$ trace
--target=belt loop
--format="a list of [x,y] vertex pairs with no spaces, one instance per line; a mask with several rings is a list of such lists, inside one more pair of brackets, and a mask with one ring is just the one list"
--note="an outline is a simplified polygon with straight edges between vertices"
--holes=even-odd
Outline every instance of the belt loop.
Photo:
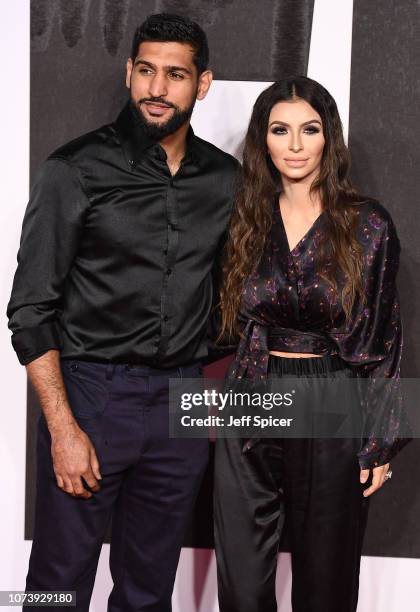
[[116,364],[110,363],[109,362],[106,366],[106,379],[108,380],[112,380],[112,378],[113,378],[116,366]]

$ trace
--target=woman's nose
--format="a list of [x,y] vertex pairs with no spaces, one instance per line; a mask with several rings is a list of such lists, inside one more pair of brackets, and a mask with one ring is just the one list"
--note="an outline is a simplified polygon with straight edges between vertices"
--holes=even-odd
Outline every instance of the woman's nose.
[[297,152],[302,149],[302,145],[301,140],[298,134],[292,134],[291,137],[289,144],[289,149],[293,151],[293,152]]

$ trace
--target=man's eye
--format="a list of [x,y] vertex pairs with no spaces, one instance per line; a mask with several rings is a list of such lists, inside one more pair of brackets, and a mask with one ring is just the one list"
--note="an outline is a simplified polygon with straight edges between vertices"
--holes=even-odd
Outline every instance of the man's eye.
[[141,74],[146,74],[151,73],[151,70],[147,68],[140,68],[139,71]]
[[170,73],[169,73],[171,77],[177,80],[177,79],[179,80],[184,78],[182,74],[176,72],[172,72]]

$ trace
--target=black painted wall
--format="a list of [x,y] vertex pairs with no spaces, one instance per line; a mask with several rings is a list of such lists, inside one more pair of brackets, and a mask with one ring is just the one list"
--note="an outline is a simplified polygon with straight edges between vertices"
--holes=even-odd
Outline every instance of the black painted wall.
[[[362,192],[373,195],[381,201],[391,213],[397,227],[402,249],[399,282],[404,328],[404,348],[402,372],[405,377],[418,377],[420,373],[420,242],[418,236],[420,225],[420,210],[417,184],[418,178],[420,127],[419,97],[420,93],[419,56],[419,40],[420,4],[415,0],[392,2],[380,0],[354,0],[349,143],[352,156],[353,177]],[[420,557],[420,527],[417,518],[420,514],[420,440],[415,440],[393,462],[393,475],[392,486],[386,486],[373,497],[365,549],[368,554],[393,556]]]

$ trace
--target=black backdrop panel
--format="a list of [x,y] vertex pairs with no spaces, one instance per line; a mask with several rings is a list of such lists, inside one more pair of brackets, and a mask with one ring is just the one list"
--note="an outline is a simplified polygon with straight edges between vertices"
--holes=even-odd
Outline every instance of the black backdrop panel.
[[[398,229],[402,250],[399,284],[403,316],[405,349],[403,359],[403,376],[417,377],[420,373],[420,274],[420,243],[418,236],[420,209],[418,202],[418,158],[420,134],[418,43],[420,36],[419,27],[419,3],[415,0],[393,2],[354,0],[349,143],[352,156],[353,177],[360,190],[379,199],[391,213]],[[394,480],[373,496],[368,530],[364,548],[364,554],[412,557],[420,557],[420,527],[417,518],[420,514],[420,443],[416,439],[393,462]]]
[[[208,33],[212,66],[216,79],[270,81],[292,74],[306,74],[309,52],[313,7],[313,0],[264,0],[264,11],[256,0],[119,0],[31,0],[31,177],[45,157],[58,146],[82,133],[114,119],[127,98],[127,91],[124,84],[125,63],[129,53],[133,31],[149,14],[162,11],[184,14],[198,21]],[[210,463],[198,501],[194,519],[186,539],[187,546],[212,547],[212,467]],[[27,469],[25,537],[31,539],[33,530],[33,512],[35,489],[35,429],[39,408],[33,389],[28,389]],[[223,366],[211,369],[209,376],[223,375]]]
[[196,18],[207,31],[210,48],[211,64],[217,79],[270,81],[291,74],[306,74],[314,0],[264,0],[264,11],[256,0],[199,0],[187,1],[165,0],[90,0],[31,0],[31,166],[32,172],[52,149],[68,140],[114,119],[127,97],[124,81],[124,66],[129,53],[134,30],[149,14],[166,10]]
[[[119,0],[33,0],[31,4],[31,174],[50,151],[70,139],[113,119],[127,96],[124,84],[124,67],[134,29],[148,14],[166,10],[188,15],[200,22],[208,32],[213,70],[217,79],[270,81],[294,73],[306,74],[314,0],[264,0],[264,11],[256,0]],[[414,0],[397,3],[355,0],[354,5],[349,142],[353,159],[353,177],[361,190],[380,199],[392,214],[397,225],[402,245],[400,284],[405,333],[404,376],[418,376],[420,366],[420,326],[418,312],[420,301],[420,280],[417,271],[420,258],[420,243],[416,237],[420,212],[415,199],[414,168],[420,121],[418,107],[419,80],[414,51],[420,35],[414,30],[418,20],[418,3]],[[415,518],[420,514],[420,442],[410,444],[393,463],[394,480],[373,496],[364,554],[390,556],[420,557],[420,529]],[[195,516],[186,540],[187,546],[212,546],[211,471],[210,465],[197,505]],[[29,388],[28,407],[26,537],[31,538],[33,528],[35,424],[39,409],[33,392]]]

